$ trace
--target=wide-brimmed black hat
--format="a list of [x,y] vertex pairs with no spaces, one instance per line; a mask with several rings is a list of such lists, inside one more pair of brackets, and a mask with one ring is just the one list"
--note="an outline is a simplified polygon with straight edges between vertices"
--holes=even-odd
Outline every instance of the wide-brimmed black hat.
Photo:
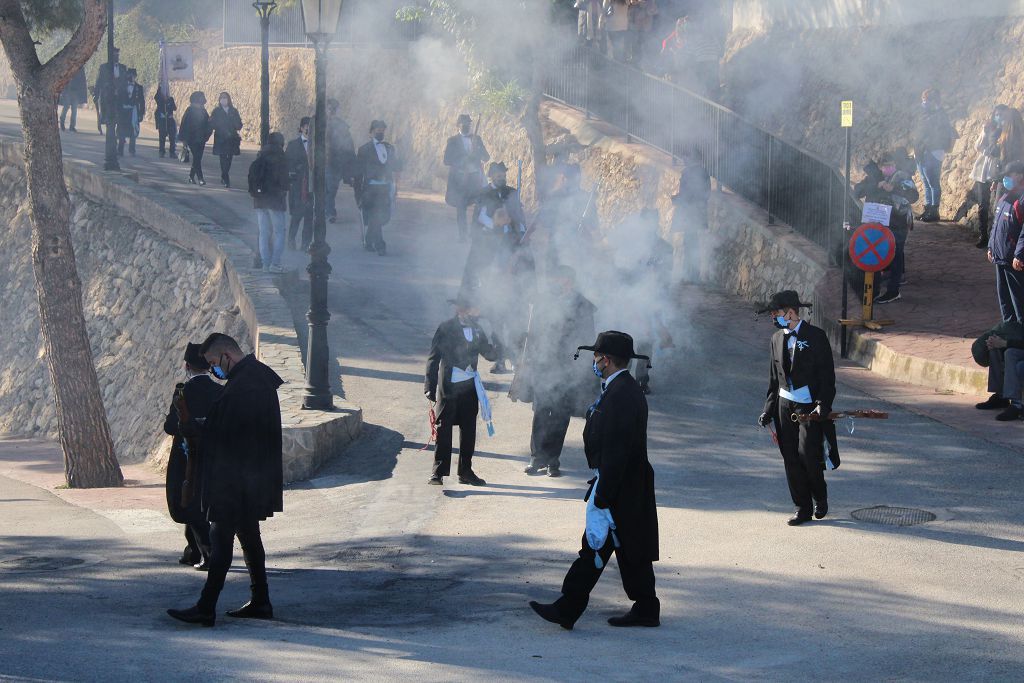
[[650,360],[648,356],[636,354],[634,350],[633,338],[628,334],[618,331],[610,330],[599,333],[593,345],[578,347],[573,358],[578,358],[580,350],[587,350],[624,359],[638,359],[647,360],[650,367]]
[[206,360],[200,353],[201,345],[189,342],[186,347],[183,360],[189,365],[199,370],[206,370],[210,368],[209,364]]
[[387,124],[382,120],[373,120],[370,125],[370,132],[377,128],[387,128]]
[[812,308],[811,304],[801,302],[798,293],[792,290],[786,290],[775,293],[768,302],[763,303],[758,306],[757,313],[763,313],[778,310],[806,308]]
[[508,169],[504,162],[495,162],[490,164],[487,171],[487,175],[490,176],[499,171],[507,173]]
[[456,296],[447,300],[449,304],[453,305],[459,308],[466,308],[475,307],[478,305],[471,292],[464,291],[460,291]]
[[457,124],[467,123],[471,123],[472,120],[470,114],[460,114],[457,118]]

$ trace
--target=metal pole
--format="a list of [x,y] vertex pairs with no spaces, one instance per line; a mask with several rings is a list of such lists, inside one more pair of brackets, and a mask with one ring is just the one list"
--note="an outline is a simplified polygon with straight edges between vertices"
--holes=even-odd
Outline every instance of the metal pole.
[[117,154],[116,123],[117,116],[116,101],[115,80],[113,71],[114,57],[114,0],[107,0],[107,62],[110,72],[104,93],[99,94],[101,103],[106,102],[101,107],[103,117],[107,119],[106,124],[104,171],[121,171]]
[[766,201],[767,219],[768,225],[775,225],[775,218],[773,212],[773,194],[772,190],[773,180],[773,148],[774,136],[768,135],[767,165],[766,178]]
[[270,88],[269,83],[269,37],[270,15],[276,7],[276,3],[254,2],[253,7],[259,12],[261,29],[261,69],[260,92],[261,96],[260,105],[260,140],[261,146],[266,144],[270,132],[269,107]]
[[[842,198],[842,213],[844,217],[843,228],[843,237],[840,242],[842,249],[842,269],[841,318],[845,321],[848,317],[848,289],[847,278],[849,255],[847,245],[850,223],[849,206],[851,163],[851,127],[846,127],[845,157],[845,173]],[[840,346],[841,358],[846,359],[848,355],[848,329],[847,325],[841,325],[841,341]]]
[[313,141],[313,187],[314,205],[313,240],[309,248],[310,262],[307,270],[310,281],[310,308],[307,314],[309,328],[306,364],[307,372],[303,408],[317,410],[333,410],[333,401],[328,370],[328,357],[327,326],[330,316],[327,305],[328,293],[328,280],[332,269],[328,261],[330,248],[326,241],[326,215],[324,202],[326,183],[325,173],[326,159],[326,77],[327,47],[332,35],[317,35],[312,38],[315,55],[315,81],[316,99]]

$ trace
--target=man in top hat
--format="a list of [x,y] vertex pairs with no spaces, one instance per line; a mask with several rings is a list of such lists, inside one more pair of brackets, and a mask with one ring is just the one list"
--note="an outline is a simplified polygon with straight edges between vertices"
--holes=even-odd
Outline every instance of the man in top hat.
[[820,519],[827,515],[828,505],[823,443],[826,427],[835,428],[829,421],[793,421],[792,416],[813,413],[820,417],[828,417],[836,394],[834,363],[830,344],[825,331],[800,318],[800,308],[810,308],[809,304],[802,303],[796,291],[786,290],[775,294],[758,312],[770,312],[778,330],[771,339],[771,362],[766,402],[758,423],[763,427],[774,422],[779,448],[783,457],[787,480],[796,512],[787,522],[792,526],[802,525],[813,517]]
[[[198,476],[202,473],[197,466],[201,456],[201,440],[198,435],[191,436],[187,442],[182,433],[179,413],[184,407],[190,420],[205,419],[213,405],[223,393],[223,387],[211,379],[208,373],[209,365],[199,353],[200,345],[189,342],[184,353],[184,382],[177,384],[164,425],[164,431],[173,437],[166,475],[166,497],[170,516],[176,522],[185,525],[186,547],[179,562],[203,570],[207,569],[210,551],[209,523],[200,509]],[[184,500],[182,494],[187,482],[189,494]],[[190,475],[195,480],[185,482]]]
[[534,611],[546,620],[570,630],[586,609],[590,595],[611,555],[615,553],[625,591],[634,604],[627,614],[607,620],[613,626],[660,626],[660,603],[656,595],[653,562],[659,560],[658,527],[653,470],[648,460],[646,439],[648,409],[643,390],[626,369],[631,358],[648,359],[634,353],[632,336],[616,330],[599,333],[595,344],[577,349],[593,351],[593,370],[602,380],[601,394],[588,411],[584,433],[584,444],[588,463],[596,474],[587,493],[587,526],[579,556],[570,567],[562,586],[562,596],[552,604],[529,603]]
[[448,138],[442,163],[449,168],[445,199],[446,203],[455,208],[460,241],[464,241],[468,233],[467,209],[486,183],[482,169],[482,164],[489,160],[490,156],[479,135],[471,132],[472,119],[468,114],[462,114],[457,118],[458,133]]
[[477,369],[478,356],[482,355],[489,360],[496,359],[495,350],[480,327],[478,319],[479,310],[467,294],[461,293],[451,302],[455,307],[456,316],[440,324],[434,335],[426,365],[424,393],[430,403],[436,402],[436,442],[434,464],[428,484],[443,485],[442,477],[450,475],[453,426],[460,428],[460,447],[458,473],[459,483],[481,486],[487,483],[472,471],[472,458],[475,448],[477,416],[483,404],[486,420],[489,407]]
[[393,145],[385,141],[387,125],[384,121],[374,120],[370,127],[371,140],[362,146],[357,153],[356,166],[358,170],[355,189],[357,203],[362,213],[362,217],[365,228],[364,247],[367,251],[375,251],[382,256],[386,254],[386,244],[383,238],[383,227],[390,222],[392,206],[397,190],[397,182],[403,166]]
[[476,196],[474,212],[475,229],[472,236],[472,243],[466,266],[463,282],[464,286],[474,288],[480,285],[480,279],[484,271],[501,255],[508,255],[508,250],[521,243],[527,229],[518,189],[507,185],[507,166],[502,162],[495,162],[488,167],[489,184]]

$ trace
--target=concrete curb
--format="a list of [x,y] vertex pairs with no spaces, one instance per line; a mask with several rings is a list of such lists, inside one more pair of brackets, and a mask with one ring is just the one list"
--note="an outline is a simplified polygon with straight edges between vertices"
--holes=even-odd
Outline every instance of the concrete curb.
[[[339,453],[361,433],[362,412],[359,407],[335,396],[333,412],[307,411],[301,408],[305,374],[299,341],[290,311],[279,289],[283,282],[268,274],[251,272],[252,251],[238,238],[197,212],[168,200],[161,193],[122,174],[104,172],[91,162],[66,158],[64,164],[67,188],[113,208],[182,249],[196,253],[226,278],[241,318],[253,335],[252,343],[257,356],[275,370],[286,382],[279,393],[281,399],[285,482],[309,479],[320,466]],[[22,143],[0,138],[0,162],[24,166]]]

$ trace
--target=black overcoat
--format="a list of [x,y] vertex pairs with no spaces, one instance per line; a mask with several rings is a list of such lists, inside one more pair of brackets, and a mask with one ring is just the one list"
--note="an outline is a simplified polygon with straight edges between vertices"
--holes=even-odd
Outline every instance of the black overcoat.
[[211,522],[237,522],[266,519],[283,509],[282,433],[280,409],[277,390],[283,381],[273,370],[259,361],[252,355],[248,355],[230,370],[224,392],[211,409],[203,428],[203,465],[202,508]]
[[[192,504],[186,509],[181,506],[182,488],[186,472],[187,458],[184,448],[177,410],[172,396],[171,404],[164,422],[164,431],[173,437],[170,455],[168,461],[165,485],[169,514],[176,523],[186,523],[202,518],[199,497],[195,497]],[[224,391],[223,386],[215,382],[207,375],[197,375],[185,382],[183,387],[185,401],[192,419],[207,417],[212,406]],[[202,438],[196,437],[200,447]]]
[[186,110],[181,120],[178,133],[178,140],[190,147],[204,146],[212,133],[210,118],[203,105],[191,104]]
[[[301,136],[288,142],[285,153],[290,181],[290,186],[288,196],[288,207],[291,214],[302,214],[312,205],[313,197],[311,189],[310,173],[311,169],[309,156]],[[307,138],[311,143],[311,138]]]
[[584,447],[589,466],[600,473],[596,491],[591,491],[597,507],[610,509],[621,546],[618,551],[636,560],[655,561],[659,559],[658,525],[653,468],[648,461],[647,444],[648,406],[640,384],[625,370],[613,380],[599,402],[589,412],[584,430]]
[[213,130],[214,141],[212,153],[217,156],[236,156],[240,154],[240,147],[241,137],[239,133],[242,127],[242,123],[239,112],[232,105],[226,110],[219,105],[214,108],[210,116],[210,124]]
[[445,199],[446,203],[454,207],[463,207],[471,202],[486,184],[481,165],[491,158],[479,135],[469,136],[471,140],[470,149],[467,151],[462,135],[454,135],[447,140],[443,161],[444,165],[449,167]]
[[[483,331],[478,326],[473,325],[473,342],[466,341],[462,325],[457,316],[442,323],[437,329],[433,338],[426,365],[424,389],[425,395],[432,400],[436,398],[438,404],[436,412],[439,416],[444,409],[446,402],[455,395],[456,389],[451,379],[452,369],[456,367],[463,369],[469,367],[476,372],[479,355],[491,361],[497,360],[497,352]],[[473,383],[467,380],[466,387],[467,392]]]

